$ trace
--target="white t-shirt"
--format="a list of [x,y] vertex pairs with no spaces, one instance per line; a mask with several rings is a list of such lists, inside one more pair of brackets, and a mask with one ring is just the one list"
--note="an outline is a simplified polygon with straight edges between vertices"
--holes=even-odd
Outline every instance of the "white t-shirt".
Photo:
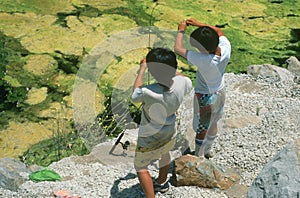
[[219,46],[221,49],[221,56],[217,56],[213,54],[204,54],[200,52],[190,51],[187,52],[187,60],[193,65],[197,66],[196,80],[195,85],[195,93],[208,94],[214,93],[216,92],[224,87],[224,76],[225,70],[230,58],[231,52],[231,46],[229,40],[224,36],[219,36]]
[[169,141],[175,134],[175,124],[176,118],[175,113],[178,109],[183,100],[184,95],[190,91],[192,87],[192,83],[190,79],[186,77],[182,76],[174,76],[173,79],[173,83],[170,89],[168,91],[162,86],[157,83],[152,84],[147,86],[135,89],[132,95],[133,102],[142,102],[142,109],[141,122],[139,128],[139,134],[138,145],[148,148],[152,148],[160,145]]

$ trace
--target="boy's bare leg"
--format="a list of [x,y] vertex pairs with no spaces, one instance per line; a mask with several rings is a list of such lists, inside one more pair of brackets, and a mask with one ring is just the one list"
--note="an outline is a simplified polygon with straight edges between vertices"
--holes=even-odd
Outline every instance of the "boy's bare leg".
[[170,167],[170,154],[168,153],[164,154],[163,153],[161,160],[159,162],[159,175],[157,179],[155,180],[160,184],[164,183],[167,179],[168,172]]
[[145,168],[146,169],[141,169],[137,171],[138,178],[141,186],[145,194],[145,197],[148,198],[153,198],[155,197],[154,192],[153,184],[151,176],[148,170]]

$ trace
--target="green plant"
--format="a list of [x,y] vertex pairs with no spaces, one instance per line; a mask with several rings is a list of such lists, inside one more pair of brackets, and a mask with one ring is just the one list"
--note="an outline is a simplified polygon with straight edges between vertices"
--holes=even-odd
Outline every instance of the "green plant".
[[7,65],[12,64],[12,65],[18,62],[20,58],[20,54],[26,54],[29,52],[24,49],[16,39],[6,36],[0,32],[0,110],[5,110],[14,109],[19,107],[18,105],[24,101],[27,93],[26,87],[25,87],[18,83],[13,83],[15,79],[7,75]]
[[54,162],[58,161],[63,158],[73,155],[77,155],[79,156],[84,155],[90,153],[86,146],[84,140],[74,132],[69,132],[71,133],[56,135],[49,139],[44,140],[32,146],[19,157],[22,162],[28,165],[35,164],[42,166],[47,166]]
[[102,87],[101,91],[106,96],[106,100],[104,102],[104,110],[102,113],[98,114],[97,119],[105,134],[109,137],[115,137],[124,130],[121,127],[123,123],[119,122],[118,123],[117,117],[123,115],[119,112],[118,116],[114,111],[113,113],[114,110],[119,111],[122,111],[127,108],[122,105],[124,104],[121,98],[121,100],[120,100],[115,97],[113,99],[115,100],[112,100],[113,88],[112,85],[108,84],[106,85],[108,86]]
[[[6,46],[6,42],[3,36],[1,34],[0,47],[0,104],[4,104],[3,103],[5,100],[6,94],[5,87],[7,87],[7,83],[4,81],[4,77],[6,72],[6,65],[8,61],[8,53],[5,48]],[[3,107],[0,106],[0,109],[3,109]]]
[[65,72],[66,74],[77,73],[79,66],[82,61],[82,57],[74,55],[69,55],[61,53],[63,52],[57,51],[53,54],[54,60],[55,58],[58,63],[58,68]]
[[105,84],[107,85],[101,87],[101,91],[105,94],[106,98],[104,102],[105,109],[102,113],[98,114],[97,119],[99,124],[102,128],[104,133],[109,137],[117,137],[126,127],[129,122],[133,121],[139,124],[140,123],[141,111],[139,107],[132,103],[130,98],[132,91],[132,87],[127,90],[122,90],[114,88],[109,84]]
[[52,126],[53,133],[52,138],[44,140],[32,146],[19,157],[21,161],[28,165],[32,164],[36,164],[42,166],[47,166],[53,162],[58,161],[63,158],[73,155],[77,155],[81,156],[89,153],[90,151],[84,139],[75,131],[68,132],[66,128],[65,117],[61,117],[61,114],[64,113],[64,109],[62,105],[60,110],[55,109],[56,119],[56,123]]
[[262,107],[257,106],[256,109],[256,115],[259,116],[260,112],[260,111]]

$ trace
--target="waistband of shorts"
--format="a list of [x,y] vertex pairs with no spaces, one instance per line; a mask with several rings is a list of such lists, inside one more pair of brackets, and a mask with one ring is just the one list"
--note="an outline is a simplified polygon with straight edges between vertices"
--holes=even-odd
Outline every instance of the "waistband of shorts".
[[167,143],[164,143],[158,146],[152,148],[148,148],[144,147],[138,145],[136,148],[136,151],[139,152],[147,152],[154,151],[164,146],[168,143],[170,142],[165,142]]
[[196,92],[195,91],[195,95],[198,97],[207,97],[211,96],[215,94],[217,94],[223,91],[225,91],[225,88],[223,88],[215,92],[207,94],[204,94]]

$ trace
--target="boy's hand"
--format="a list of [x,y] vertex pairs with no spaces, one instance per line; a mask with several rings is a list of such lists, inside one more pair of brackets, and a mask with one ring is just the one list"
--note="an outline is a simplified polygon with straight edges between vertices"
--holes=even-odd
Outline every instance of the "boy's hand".
[[181,22],[178,26],[178,31],[185,31],[186,29],[187,24],[185,20]]
[[218,27],[207,24],[200,22],[193,18],[190,18],[186,20],[186,24],[189,25],[195,26],[202,27],[206,26],[212,29],[217,32],[218,35],[220,36],[224,36],[224,32],[220,29],[222,28],[218,28]]
[[197,20],[193,18],[190,18],[186,20],[187,25],[197,26],[198,22]]
[[147,67],[146,60],[145,58],[141,60],[140,63],[140,70],[146,70]]
[[141,60],[140,59],[140,64],[146,63],[146,59],[145,58]]

